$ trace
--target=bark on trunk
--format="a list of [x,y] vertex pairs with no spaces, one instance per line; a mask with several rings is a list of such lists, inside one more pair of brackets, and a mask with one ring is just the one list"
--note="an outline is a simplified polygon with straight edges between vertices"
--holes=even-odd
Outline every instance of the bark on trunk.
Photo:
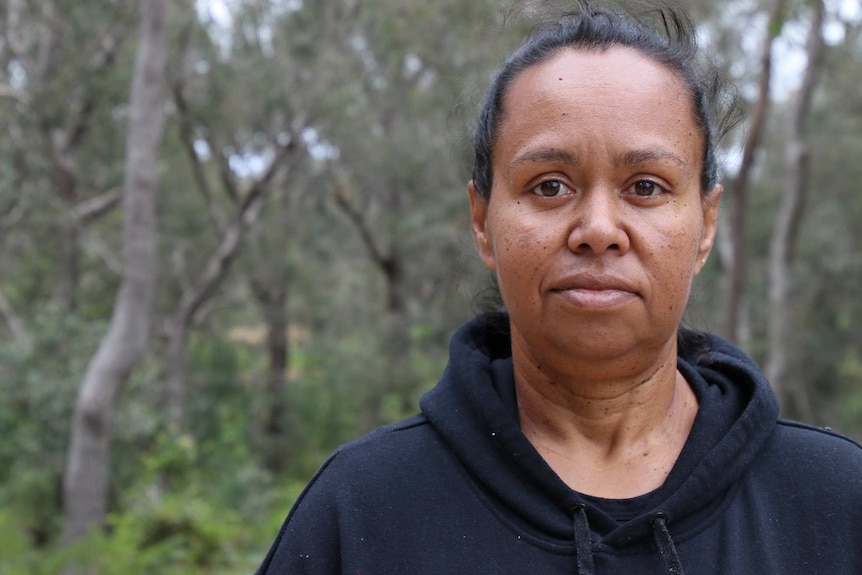
[[805,382],[792,374],[794,351],[793,335],[798,332],[792,299],[792,271],[796,241],[808,192],[809,161],[810,157],[806,125],[811,106],[812,96],[820,73],[823,48],[822,28],[823,24],[823,6],[821,0],[816,0],[813,4],[811,30],[807,45],[808,62],[790,120],[790,133],[786,151],[787,177],[786,193],[782,196],[770,244],[770,300],[769,355],[767,366],[767,376],[785,406],[790,408],[795,416],[811,421],[813,414]]
[[147,0],[140,2],[140,32],[132,82],[127,133],[124,185],[123,278],[116,300],[109,328],[87,368],[74,410],[63,488],[64,520],[62,540],[70,543],[85,537],[90,530],[101,528],[107,511],[109,453],[112,417],[117,393],[147,347],[155,271],[155,200],[157,189],[157,152],[162,133],[164,115],[163,88],[167,50],[166,18],[167,0]]
[[772,62],[772,42],[779,34],[783,23],[787,0],[775,0],[763,39],[758,97],[752,116],[747,138],[743,150],[742,162],[733,184],[733,199],[731,221],[732,239],[733,247],[729,270],[725,336],[732,341],[738,341],[740,317],[743,307],[744,288],[747,274],[747,231],[748,189],[756,152],[760,146],[770,102],[770,93]]

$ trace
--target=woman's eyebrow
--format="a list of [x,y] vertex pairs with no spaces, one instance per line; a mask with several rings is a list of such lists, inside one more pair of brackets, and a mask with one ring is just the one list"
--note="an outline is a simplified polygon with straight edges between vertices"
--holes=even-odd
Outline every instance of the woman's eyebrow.
[[538,149],[530,149],[515,157],[510,164],[507,170],[507,176],[514,168],[526,163],[554,163],[570,165],[577,165],[579,161],[576,155],[566,150],[555,148],[540,148]]
[[648,148],[650,149],[632,150],[622,154],[614,158],[614,167],[637,165],[653,161],[671,161],[683,167],[688,167],[687,162],[678,155],[671,151],[663,148]]

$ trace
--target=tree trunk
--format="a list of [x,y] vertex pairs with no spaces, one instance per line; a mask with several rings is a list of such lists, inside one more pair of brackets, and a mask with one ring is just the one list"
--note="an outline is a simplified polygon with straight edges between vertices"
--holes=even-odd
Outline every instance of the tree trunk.
[[391,255],[384,260],[379,265],[386,281],[387,295],[387,312],[399,317],[403,317],[406,313],[406,306],[403,283],[404,277],[402,259],[393,249]]
[[112,415],[118,391],[147,347],[154,285],[156,229],[155,224],[155,203],[157,188],[157,152],[163,129],[164,112],[163,89],[167,51],[166,13],[168,0],[146,0],[140,2],[140,34],[132,81],[126,144],[123,211],[124,217],[122,257],[124,273],[108,330],[87,368],[74,410],[63,488],[65,518],[62,539],[67,544],[85,537],[90,530],[101,528],[107,511],[109,454]]
[[66,228],[61,235],[63,264],[62,262],[63,278],[60,284],[62,291],[60,297],[64,311],[70,315],[76,313],[80,278],[80,229],[77,221],[70,217],[66,223]]
[[748,191],[755,155],[760,146],[770,102],[770,92],[772,61],[772,43],[779,34],[784,21],[787,0],[775,0],[763,39],[758,97],[752,116],[747,138],[744,145],[742,161],[733,185],[733,197],[731,223],[732,239],[732,256],[729,268],[725,336],[732,341],[737,341],[739,337],[739,324],[743,304],[744,290],[747,273],[747,229]]
[[166,354],[166,383],[164,399],[165,408],[168,419],[177,431],[184,430],[186,425],[186,397],[187,345],[190,327],[188,323],[192,319],[181,315],[173,318],[170,323],[168,338],[168,348]]
[[78,200],[78,179],[75,173],[75,166],[69,146],[69,137],[63,130],[53,128],[48,131],[47,139],[50,145],[53,168],[53,177],[56,194],[64,204],[66,217],[64,228],[57,238],[61,246],[60,253],[63,260],[59,266],[63,274],[62,280],[57,284],[58,298],[65,312],[73,315],[77,308],[77,296],[79,284],[80,237],[78,223],[73,214],[73,207]]
[[806,124],[810,110],[813,92],[819,77],[823,50],[822,28],[823,24],[823,9],[822,0],[815,0],[813,4],[812,26],[807,45],[808,62],[790,120],[790,131],[786,154],[787,172],[786,192],[781,199],[770,247],[770,299],[769,358],[767,364],[767,376],[785,406],[790,407],[794,415],[811,422],[813,413],[805,384],[800,378],[793,376],[794,334],[798,333],[791,295],[792,287],[792,271],[796,241],[808,192],[809,161],[810,157]]
[[253,282],[252,290],[267,328],[266,338],[268,361],[264,392],[264,410],[260,435],[260,445],[266,467],[274,472],[282,471],[289,456],[285,449],[284,441],[286,429],[288,405],[286,396],[287,382],[287,369],[289,362],[289,344],[288,335],[287,292],[286,285],[274,286],[270,285],[264,286]]

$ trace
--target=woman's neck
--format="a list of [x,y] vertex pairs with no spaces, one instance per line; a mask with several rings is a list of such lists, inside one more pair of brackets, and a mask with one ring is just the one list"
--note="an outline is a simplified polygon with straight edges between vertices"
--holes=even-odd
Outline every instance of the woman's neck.
[[[527,437],[550,466],[572,489],[590,495],[609,498],[628,498],[644,494],[661,486],[675,463],[688,436],[697,411],[697,398],[676,367],[676,346],[643,369],[611,378],[583,378],[567,376],[539,363],[513,346],[513,358],[521,428]],[[601,374],[603,370],[584,365],[581,373]]]

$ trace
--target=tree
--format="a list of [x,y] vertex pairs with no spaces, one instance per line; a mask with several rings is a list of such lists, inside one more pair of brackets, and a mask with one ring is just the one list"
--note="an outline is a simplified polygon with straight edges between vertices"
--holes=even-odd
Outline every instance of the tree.
[[787,0],[773,0],[768,22],[762,40],[758,94],[743,149],[741,164],[732,185],[733,200],[731,225],[732,255],[728,268],[728,282],[725,336],[733,341],[739,337],[738,328],[742,307],[747,271],[746,264],[750,247],[748,241],[748,214],[749,210],[748,193],[756,153],[760,146],[770,102],[770,89],[772,74],[772,49],[774,41],[780,34],[785,18],[787,7]]
[[[80,3],[65,8],[54,3],[24,3],[14,0],[9,5],[6,52],[22,73],[15,81],[21,84],[19,129],[12,134],[11,144],[21,153],[32,152],[37,145],[43,148],[35,162],[24,158],[23,165],[28,178],[46,178],[52,190],[52,208],[59,207],[64,215],[57,224],[62,233],[53,235],[60,248],[57,267],[62,272],[54,295],[70,313],[76,309],[81,272],[81,250],[87,227],[118,204],[120,196],[112,174],[104,167],[113,165],[106,149],[98,150],[100,141],[88,141],[93,126],[104,121],[121,97],[113,79],[130,23],[130,6],[104,0]],[[73,50],[81,51],[73,58],[66,56]]]
[[158,183],[157,151],[162,134],[164,114],[163,87],[167,54],[167,0],[147,0],[140,3],[140,23],[137,53],[131,86],[123,195],[124,228],[123,235],[123,280],[116,299],[109,329],[87,368],[74,410],[63,490],[65,517],[63,540],[68,543],[81,539],[92,529],[102,527],[107,510],[111,420],[118,391],[147,347],[155,276],[155,249],[156,237],[155,202]]
[[248,191],[241,195],[234,189],[238,202],[234,219],[227,227],[220,231],[220,238],[217,246],[209,256],[201,273],[190,287],[183,292],[178,306],[168,321],[167,378],[165,402],[169,419],[178,430],[184,430],[186,426],[186,350],[189,331],[195,323],[204,304],[224,277],[239,251],[244,237],[250,228],[257,222],[265,193],[269,191],[272,181],[285,160],[295,147],[296,138],[292,138],[288,143],[280,148],[262,176],[253,183]]
[[798,331],[795,319],[797,313],[792,298],[792,276],[796,244],[810,186],[810,147],[807,128],[814,91],[821,73],[824,45],[822,32],[824,16],[822,0],[815,0],[812,4],[811,28],[807,44],[807,63],[800,88],[795,97],[790,116],[790,137],[786,145],[786,164],[787,184],[782,195],[770,244],[769,341],[769,354],[766,369],[767,377],[785,404],[806,421],[812,421],[814,416],[804,381],[792,374],[794,351],[796,343],[794,336]]
[[[224,63],[213,52],[213,46],[198,33],[198,44],[191,45],[194,22],[187,24],[181,39],[181,65],[172,78],[172,89],[179,120],[179,137],[215,236],[216,242],[197,277],[182,288],[177,308],[170,315],[167,322],[168,342],[166,363],[167,381],[165,402],[169,419],[180,431],[186,428],[186,347],[190,331],[201,319],[205,304],[213,295],[237,257],[248,232],[256,226],[266,198],[272,191],[279,176],[302,149],[300,142],[305,118],[287,117],[286,110],[289,98],[278,90],[261,98],[260,103],[246,97],[250,76],[259,75],[272,59],[258,44],[258,27],[265,25],[251,17],[253,33],[249,42],[239,12],[232,29],[231,59]],[[194,66],[203,63],[209,68],[205,79],[195,81]],[[259,173],[247,174],[247,164],[263,161],[267,164]],[[210,171],[217,172],[219,193],[212,190]],[[266,22],[273,17],[250,8],[251,12]],[[255,294],[264,293],[267,288],[258,284]],[[205,156],[197,150],[202,144],[208,151]],[[228,95],[223,101],[212,94]],[[233,212],[233,217],[226,217],[225,212]],[[240,93],[236,100],[229,96]]]

